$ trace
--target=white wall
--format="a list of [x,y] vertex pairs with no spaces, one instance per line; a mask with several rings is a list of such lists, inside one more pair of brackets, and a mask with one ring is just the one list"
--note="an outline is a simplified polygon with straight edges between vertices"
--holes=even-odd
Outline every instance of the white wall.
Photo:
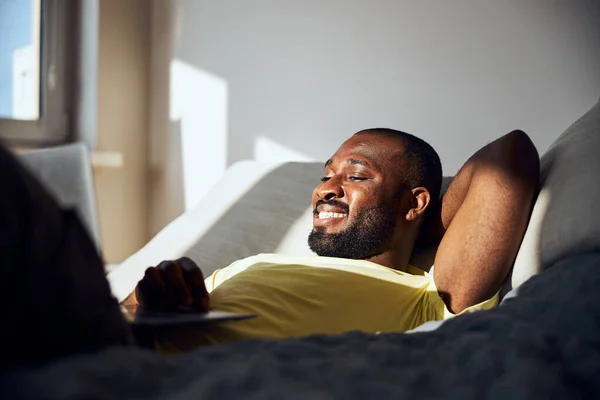
[[409,131],[429,141],[440,153],[446,174],[454,174],[475,150],[497,137],[517,127],[529,133],[542,153],[557,136],[596,102],[600,94],[600,7],[598,0],[287,0],[153,0],[151,21],[149,226],[151,235],[191,206],[213,186],[228,165],[242,159],[283,160],[326,160],[348,136],[361,129],[371,127],[389,127]]
[[[226,151],[227,164],[268,153],[260,143],[289,149],[288,158],[325,160],[352,133],[363,128],[381,126],[405,130],[426,139],[439,151],[446,175],[455,173],[465,159],[479,147],[511,129],[519,128],[529,132],[540,151],[544,151],[553,139],[600,97],[600,3],[594,0],[452,0],[413,1],[409,0],[252,0],[173,0],[174,30],[172,57],[223,83],[228,93],[224,97],[226,138],[219,138],[213,152]],[[209,146],[218,131],[194,131]],[[198,105],[212,99],[210,93],[196,93]],[[207,112],[198,106],[197,113]]]

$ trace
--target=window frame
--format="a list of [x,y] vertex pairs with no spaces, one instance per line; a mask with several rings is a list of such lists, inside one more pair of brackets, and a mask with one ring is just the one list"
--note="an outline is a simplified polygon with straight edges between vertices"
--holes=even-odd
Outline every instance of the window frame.
[[65,78],[73,74],[72,68],[73,64],[68,61],[73,49],[73,40],[67,40],[72,37],[74,23],[72,1],[58,0],[39,0],[41,8],[40,13],[40,67],[39,118],[35,120],[21,120],[9,118],[0,118],[0,140],[6,141],[11,145],[33,147],[37,147],[62,143],[68,141],[70,134],[71,117],[70,113],[72,98],[71,82]]

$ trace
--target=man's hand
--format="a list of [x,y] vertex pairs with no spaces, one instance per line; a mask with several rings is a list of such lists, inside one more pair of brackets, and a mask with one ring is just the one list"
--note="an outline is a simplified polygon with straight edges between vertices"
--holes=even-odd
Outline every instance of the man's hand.
[[210,304],[209,295],[205,286],[203,274],[198,266],[190,258],[184,257],[174,261],[163,261],[158,266],[148,268],[143,279],[139,281],[134,292],[138,303],[148,309],[157,310],[174,310],[181,307],[191,308],[197,311],[208,311]]

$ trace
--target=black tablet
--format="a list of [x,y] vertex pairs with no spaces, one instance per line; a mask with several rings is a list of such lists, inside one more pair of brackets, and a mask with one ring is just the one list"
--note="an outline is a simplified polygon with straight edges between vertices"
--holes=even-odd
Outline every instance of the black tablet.
[[129,323],[134,326],[141,326],[154,327],[197,324],[205,324],[219,322],[233,321],[247,319],[257,317],[253,314],[245,314],[226,312],[214,310],[205,313],[184,309],[168,312],[147,310],[142,307],[134,306],[121,306],[122,311]]

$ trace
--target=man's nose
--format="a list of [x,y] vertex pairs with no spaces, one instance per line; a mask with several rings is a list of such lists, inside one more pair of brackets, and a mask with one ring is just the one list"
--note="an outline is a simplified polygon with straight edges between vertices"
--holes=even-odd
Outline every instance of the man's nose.
[[335,198],[341,198],[344,196],[344,192],[342,186],[339,181],[339,180],[334,177],[322,183],[318,193],[320,198],[325,200],[329,200]]

